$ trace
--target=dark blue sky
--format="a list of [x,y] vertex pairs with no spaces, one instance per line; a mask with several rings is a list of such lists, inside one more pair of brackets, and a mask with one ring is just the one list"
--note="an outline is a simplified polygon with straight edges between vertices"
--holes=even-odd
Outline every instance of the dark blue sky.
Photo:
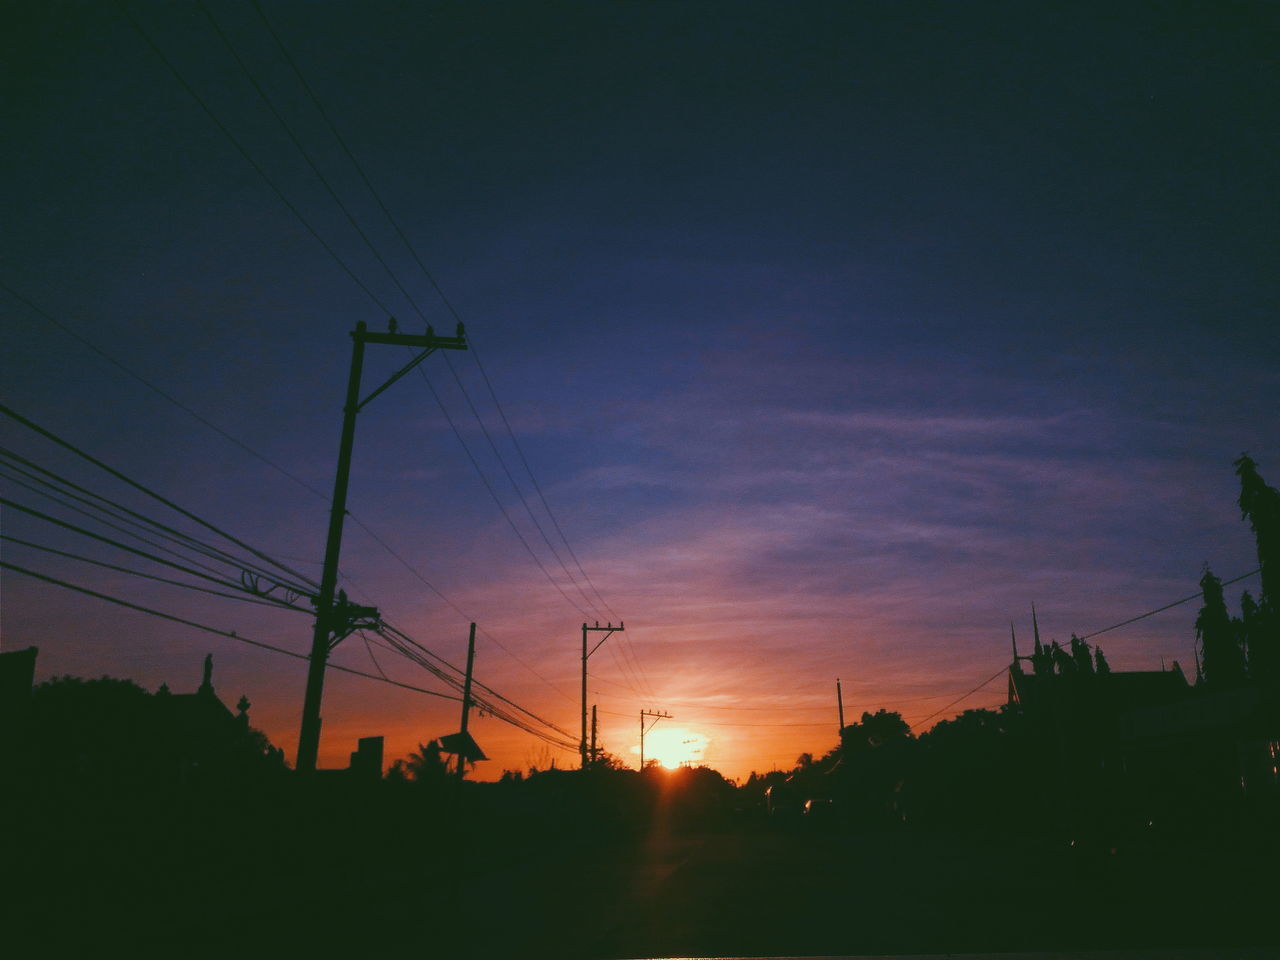
[[[1204,561],[1226,577],[1254,567],[1252,541],[1236,510],[1231,460],[1249,449],[1274,485],[1280,472],[1277,396],[1277,8],[1264,3],[265,4],[266,13],[392,212],[463,318],[537,478],[587,572],[628,626],[628,646],[597,664],[607,746],[627,756],[638,706],[667,707],[730,775],[832,745],[824,727],[729,727],[728,722],[823,723],[833,677],[848,677],[852,710],[887,705],[919,718],[994,671],[1007,655],[1006,626],[1038,602],[1046,635],[1090,631],[1194,591]],[[111,4],[11,4],[5,44],[2,281],[190,407],[313,486],[330,488],[352,324],[385,325],[386,315],[310,235]],[[492,684],[575,728],[575,610],[547,582],[502,518],[423,383],[409,379],[378,400],[361,421],[351,507],[460,607],[559,689],[482,642],[480,665]],[[5,294],[5,402],[268,550],[319,560],[325,504],[158,397]],[[42,673],[126,674],[146,684],[194,685],[203,651],[214,648],[227,697],[249,692],[257,723],[291,746],[303,681],[298,665],[5,575],[4,644],[40,644]],[[127,4],[128,10],[293,205],[406,329],[422,325],[264,107],[198,4]],[[214,18],[427,317],[444,330],[453,322],[347,161],[248,2],[210,3]],[[357,734],[387,732],[393,755],[452,728],[452,706],[349,678],[329,684],[324,758],[336,764]],[[460,656],[466,622],[356,529],[347,537],[344,567],[395,620],[445,656]],[[1140,669],[1191,656],[1193,604],[1107,636],[1112,665]],[[303,651],[307,628],[126,581],[115,591]],[[513,519],[561,578],[481,435],[441,357],[426,369]],[[450,358],[514,469],[519,467],[471,356]],[[502,765],[522,766],[540,747],[490,720],[478,735]],[[104,589],[100,572],[5,545],[6,557]],[[22,431],[5,427],[5,444],[49,465],[62,461]],[[53,533],[9,511],[5,530],[35,540]],[[351,642],[338,659],[372,670],[365,647]],[[371,351],[369,382],[401,359]]]

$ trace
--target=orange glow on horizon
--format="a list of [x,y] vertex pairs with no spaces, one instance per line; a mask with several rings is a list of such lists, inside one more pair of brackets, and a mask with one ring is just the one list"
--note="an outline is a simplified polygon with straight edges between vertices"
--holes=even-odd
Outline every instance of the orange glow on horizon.
[[[662,728],[651,729],[645,736],[644,751],[645,761],[655,760],[665,769],[675,769],[685,764],[698,764],[704,761],[705,752],[711,741],[708,737],[685,728],[674,727]],[[641,749],[638,743],[630,749],[638,757]]]

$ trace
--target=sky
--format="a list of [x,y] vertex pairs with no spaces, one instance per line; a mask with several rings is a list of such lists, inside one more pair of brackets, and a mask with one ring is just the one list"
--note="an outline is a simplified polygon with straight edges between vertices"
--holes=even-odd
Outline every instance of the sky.
[[[474,619],[477,678],[577,740],[582,622],[626,622],[589,660],[602,746],[634,766],[641,710],[668,711],[652,735],[735,778],[835,746],[837,677],[850,720],[865,710],[897,709],[921,731],[941,718],[1003,700],[1001,678],[950,705],[1008,663],[1010,622],[1028,648],[1033,601],[1045,640],[1092,632],[1193,593],[1206,564],[1226,579],[1258,566],[1231,462],[1247,450],[1273,485],[1280,481],[1277,183],[1277,8],[1269,3],[261,3],[307,86],[300,82],[250,0],[160,3],[10,3],[3,39],[0,269],[4,404],[309,578],[320,570],[354,324],[450,334],[461,316],[472,349],[430,358],[359,414],[340,585],[439,656],[460,666]],[[38,677],[112,675],[189,692],[211,652],[216,690],[294,757],[305,676],[301,661],[3,570],[2,648],[39,647]],[[14,539],[154,572],[158,567],[11,507],[3,512],[6,562],[305,655],[310,618],[179,589],[16,543]],[[342,766],[359,736],[385,735],[388,761],[459,727],[457,702],[330,670],[326,681],[321,766]],[[1113,669],[1194,668],[1194,601],[1099,637]],[[4,448],[152,516],[165,509],[7,418]],[[475,774],[577,763],[576,754],[483,715],[470,728],[490,758]],[[454,692],[392,651],[350,636],[332,662],[434,691]],[[1,473],[5,498],[90,527],[72,512]],[[408,359],[396,348],[370,346],[363,379],[370,390]],[[370,242],[365,243],[309,164],[318,169]],[[1256,577],[1227,588],[1232,608]]]

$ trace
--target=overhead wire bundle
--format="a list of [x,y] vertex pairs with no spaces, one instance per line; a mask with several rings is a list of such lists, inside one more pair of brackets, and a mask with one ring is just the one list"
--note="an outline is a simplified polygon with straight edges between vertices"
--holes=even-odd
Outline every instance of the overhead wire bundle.
[[[311,615],[298,601],[311,596],[318,585],[283,562],[123,473],[2,403],[0,413],[209,532],[230,547],[197,536],[74,481],[7,448],[0,448],[0,478],[52,501],[55,506],[82,514],[88,520],[152,548],[146,549],[2,496],[0,502],[29,518],[156,565],[187,575],[183,580],[5,533],[2,540],[26,549],[221,598],[244,601]],[[35,579],[140,612],[304,661],[309,657],[268,642],[116,596],[6,559],[0,567]],[[576,750],[566,731],[485,684],[473,682],[484,694],[472,693],[472,699],[483,711],[552,745],[567,750]],[[393,651],[423,668],[455,690],[462,691],[461,671],[397,628],[383,623],[378,631]],[[461,697],[416,686],[381,675],[373,674],[330,662],[330,668],[440,698],[459,701]]]
[[[545,497],[476,352],[472,336],[469,351],[549,521],[579,573],[575,576],[538,518],[502,454],[457,370],[444,358],[462,396],[529,519],[566,583],[581,596],[586,606],[579,604],[544,562],[510,514],[425,371],[419,366],[419,373],[491,498],[522,546],[550,584],[584,619],[599,618],[601,609],[616,617],[585,571]],[[429,318],[322,170],[204,2],[199,5],[214,32],[277,124],[413,312],[426,324]],[[395,234],[454,321],[463,321],[387,204],[257,0],[253,8],[288,67]],[[386,317],[391,313],[386,304],[312,225],[186,79],[142,25],[124,8],[123,14],[176,79],[290,211]],[[628,637],[620,639],[621,656],[610,651],[630,688],[652,695],[654,691]],[[413,574],[438,593],[415,569]],[[389,545],[375,535],[379,543],[393,553]],[[600,602],[599,606],[588,594],[587,588]],[[498,644],[503,650],[515,656],[506,646]],[[397,555],[402,565],[412,566]]]
[[[475,363],[494,405],[506,428],[507,434],[553,530],[564,548],[563,554],[556,547],[543,523],[539,521],[530,503],[493,439],[476,405],[472,400],[457,370],[449,368],[459,389],[476,419],[502,469],[546,548],[559,568],[563,579],[582,599],[586,606],[579,604],[564,588],[560,579],[554,576],[512,519],[475,458],[471,453],[460,431],[450,418],[442,398],[437,394],[435,398],[467,455],[513,530],[537,565],[560,594],[585,619],[591,619],[591,613],[598,615],[603,608],[612,617],[613,612],[590,578],[569,542],[559,521],[552,512],[549,504],[511,427],[510,421],[498,400],[488,373],[480,363],[478,354],[472,353]],[[280,185],[255,158],[242,139],[238,138],[165,53],[160,45],[124,5],[117,3],[118,8],[173,77],[266,184],[275,196],[369,299],[384,317],[391,314],[386,302],[360,276],[302,212],[298,205],[289,199]],[[318,180],[322,183],[328,196],[342,211],[351,227],[355,230],[388,277],[416,314],[426,322],[425,313],[345,204],[330,178],[326,177],[297,134],[273,102],[210,9],[201,2],[200,7],[216,35],[250,83],[260,101],[264,104]],[[295,571],[287,571],[291,578],[266,576],[267,570],[255,568],[244,556],[232,561],[229,555],[221,557],[221,562],[237,575],[216,580],[214,585],[229,591],[226,596],[258,603],[300,609],[294,601],[315,591],[314,581]],[[460,322],[458,313],[424,263],[385,201],[374,187],[364,169],[313,90],[259,4],[254,2],[255,11],[272,38],[283,59],[287,63],[369,192],[420,270],[451,315]],[[8,293],[104,358],[125,373],[184,411],[204,425],[306,489],[313,495],[326,501],[327,497],[313,486],[219,427],[78,333],[71,327],[41,308],[7,284],[0,284]],[[624,636],[617,653],[611,648],[610,653],[615,659],[615,664],[631,689],[652,695],[653,689],[629,639]],[[464,618],[468,615],[427,579],[421,572],[359,518],[353,516],[353,521],[421,582]],[[523,667],[567,700],[572,698],[525,660],[485,629],[481,633],[514,659]],[[204,570],[203,561],[190,556],[184,563],[189,565],[181,571],[195,577],[193,571]],[[65,507],[67,498],[81,495],[70,488],[62,486],[48,492],[61,497]],[[185,540],[185,548],[205,553],[205,560],[217,560],[207,555],[209,544],[199,545]],[[150,559],[175,548],[171,542],[144,559]],[[34,478],[24,474],[9,477],[21,483],[31,483]],[[43,477],[35,486],[46,486],[57,482],[55,478]],[[577,572],[576,576],[565,561],[565,556],[570,557]],[[29,470],[31,466],[11,462],[10,467]],[[282,573],[274,566],[269,566],[271,573]],[[206,570],[204,576],[216,576]],[[278,588],[280,596],[271,593]],[[32,549],[41,549],[33,544]]]

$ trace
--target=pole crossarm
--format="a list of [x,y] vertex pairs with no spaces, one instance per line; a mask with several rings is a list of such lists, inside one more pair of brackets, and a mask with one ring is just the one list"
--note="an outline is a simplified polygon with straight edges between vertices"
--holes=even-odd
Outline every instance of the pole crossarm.
[[432,347],[447,349],[467,349],[464,324],[458,323],[454,337],[448,337],[436,335],[433,327],[428,326],[426,333],[422,335],[406,334],[393,331],[387,333],[364,330],[359,333],[364,342],[387,345],[417,347],[421,348]]
[[652,718],[652,721],[646,729],[651,729],[661,719],[668,719],[673,718],[672,715],[664,711],[653,711],[641,710],[642,723],[645,717]]
[[418,336],[393,333],[381,334],[358,330],[353,336],[361,338],[365,343],[381,343],[422,348],[421,352],[396,372],[385,382],[356,404],[357,413],[375,398],[422,363],[426,358],[439,349],[467,349],[463,325],[459,322],[456,337],[441,337],[435,335],[433,329],[429,326],[426,335]]
[[[643,773],[645,766],[645,753],[644,742],[646,733],[661,719],[673,717],[665,711],[652,711],[642,709],[639,714],[640,724],[640,769]],[[647,718],[653,718],[651,723],[646,727],[645,722]]]

